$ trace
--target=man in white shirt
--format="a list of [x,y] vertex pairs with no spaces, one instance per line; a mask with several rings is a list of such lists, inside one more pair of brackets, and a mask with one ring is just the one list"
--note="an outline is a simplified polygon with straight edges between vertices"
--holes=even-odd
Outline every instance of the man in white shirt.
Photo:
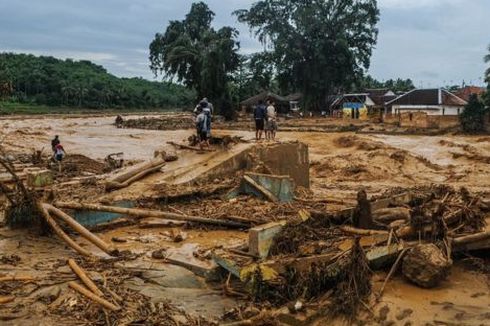
[[273,140],[275,140],[275,137],[277,129],[277,123],[276,118],[277,120],[277,115],[276,110],[274,105],[275,103],[269,99],[268,103],[267,112],[266,134],[266,139]]

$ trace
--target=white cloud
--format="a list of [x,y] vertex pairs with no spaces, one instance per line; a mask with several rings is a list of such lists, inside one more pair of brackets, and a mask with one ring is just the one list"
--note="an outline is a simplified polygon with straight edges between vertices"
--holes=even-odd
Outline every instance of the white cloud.
[[379,5],[383,10],[383,8],[396,9],[409,9],[429,7],[435,7],[445,5],[452,5],[467,2],[464,0],[379,0]]

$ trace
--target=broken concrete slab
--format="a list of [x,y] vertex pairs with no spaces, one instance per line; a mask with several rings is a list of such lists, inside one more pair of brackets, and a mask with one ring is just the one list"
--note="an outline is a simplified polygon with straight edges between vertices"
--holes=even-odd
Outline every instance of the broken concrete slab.
[[250,194],[260,198],[267,199],[273,202],[289,202],[293,200],[295,187],[293,179],[288,176],[283,176],[262,174],[246,172],[241,182],[239,187],[235,188],[226,195],[226,199],[231,199],[236,197],[241,194]]
[[262,225],[249,229],[249,253],[258,257],[263,258],[267,257],[274,238],[282,229],[286,225],[286,221],[279,222],[273,222]]
[[166,250],[166,254],[165,261],[171,264],[183,267],[197,275],[206,279],[207,280],[213,280],[218,279],[218,265],[212,260],[201,260],[196,258],[193,253],[199,248],[193,244],[185,244],[179,248],[170,248]]

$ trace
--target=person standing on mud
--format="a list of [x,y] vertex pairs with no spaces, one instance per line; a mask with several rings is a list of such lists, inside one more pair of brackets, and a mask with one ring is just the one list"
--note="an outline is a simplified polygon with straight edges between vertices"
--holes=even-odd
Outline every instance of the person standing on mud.
[[210,125],[208,114],[204,112],[204,108],[207,107],[207,103],[201,101],[201,104],[197,111],[199,112],[196,118],[196,127],[198,135],[199,143],[199,145],[202,150],[204,146],[205,146],[209,147],[208,134],[208,128]]
[[275,140],[276,132],[277,128],[276,115],[277,117],[275,106],[273,101],[268,101],[268,106],[266,111],[267,115],[266,137],[266,139],[271,140]]
[[54,139],[52,139],[51,143],[53,154],[54,154],[56,150],[56,146],[60,144],[59,136],[57,135],[55,135]]
[[254,112],[254,116],[256,131],[256,139],[257,141],[261,140],[264,129],[265,122],[266,116],[266,108],[263,100],[259,100],[258,105],[255,107]]
[[54,159],[58,164],[60,174],[62,170],[62,161],[66,154],[64,149],[60,142],[55,146]]

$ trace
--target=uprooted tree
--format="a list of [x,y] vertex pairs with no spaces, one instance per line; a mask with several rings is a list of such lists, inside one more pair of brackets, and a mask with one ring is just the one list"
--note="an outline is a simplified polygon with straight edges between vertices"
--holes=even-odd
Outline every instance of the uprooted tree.
[[479,133],[485,131],[485,118],[488,111],[485,107],[485,105],[481,102],[476,94],[472,94],[460,117],[461,124],[462,128],[465,133]]
[[278,83],[282,91],[301,91],[303,95],[303,107],[309,110],[319,110],[324,106],[325,96],[350,87],[364,72],[369,67],[372,51],[377,39],[378,32],[376,25],[379,19],[377,0],[263,0],[254,3],[250,9],[234,12],[240,22],[246,23],[262,43],[268,47],[267,53],[271,54],[276,70]]
[[211,25],[215,15],[204,2],[193,3],[190,11],[182,21],[170,21],[165,33],[157,33],[150,45],[150,67],[156,75],[161,74],[170,78],[175,78],[189,88],[197,91],[198,98],[207,97],[215,103],[225,117],[230,117],[234,114],[230,103],[229,84],[231,80],[231,74],[239,67],[239,57],[238,53],[239,45],[237,39],[238,31],[231,27],[223,27],[216,31]]

